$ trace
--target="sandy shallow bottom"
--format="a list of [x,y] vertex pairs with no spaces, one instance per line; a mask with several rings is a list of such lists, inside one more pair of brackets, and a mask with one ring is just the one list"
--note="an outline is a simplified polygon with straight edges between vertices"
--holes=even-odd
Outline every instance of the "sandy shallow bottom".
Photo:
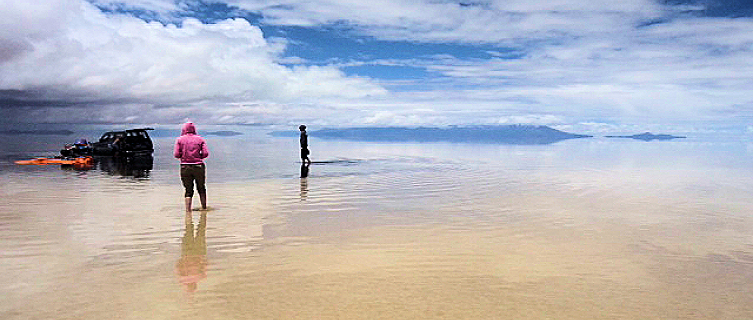
[[[4,251],[0,256],[0,290],[3,296],[1,319],[458,319],[753,319],[753,222],[746,188],[730,188],[708,195],[704,189],[672,188],[675,183],[688,186],[687,179],[665,182],[662,195],[630,188],[644,182],[610,187],[609,181],[581,176],[573,183],[476,190],[473,184],[462,184],[445,191],[414,185],[415,193],[394,192],[394,185],[367,187],[348,177],[302,181],[294,179],[210,186],[210,211],[183,213],[180,186],[104,181],[80,182],[75,193],[46,184],[3,192],[0,221]],[[331,192],[345,184],[347,191]]]

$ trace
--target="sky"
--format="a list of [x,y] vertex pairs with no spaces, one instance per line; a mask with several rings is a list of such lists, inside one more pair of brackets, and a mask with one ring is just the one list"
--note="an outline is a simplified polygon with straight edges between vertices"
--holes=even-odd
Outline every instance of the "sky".
[[552,0],[542,1],[520,0],[135,0],[50,0],[28,1],[0,0],[0,124],[54,123],[174,124],[188,120],[203,124],[307,124],[314,127],[494,125],[499,124],[542,124],[584,132],[616,132],[645,129],[711,130],[722,127],[753,128],[753,0]]

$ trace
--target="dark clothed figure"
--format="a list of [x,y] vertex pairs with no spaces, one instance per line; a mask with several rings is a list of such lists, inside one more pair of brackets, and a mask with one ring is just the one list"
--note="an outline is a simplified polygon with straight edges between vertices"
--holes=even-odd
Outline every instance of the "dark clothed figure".
[[308,138],[305,125],[302,125],[298,127],[301,132],[300,136],[301,156],[302,162],[304,163],[308,162],[310,165],[311,161],[309,158],[310,150],[309,152],[308,145]]

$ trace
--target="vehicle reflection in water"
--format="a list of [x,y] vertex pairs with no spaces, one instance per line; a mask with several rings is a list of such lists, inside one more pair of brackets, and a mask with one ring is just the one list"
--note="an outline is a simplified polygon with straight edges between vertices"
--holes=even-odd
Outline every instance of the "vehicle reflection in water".
[[185,232],[183,237],[181,247],[181,256],[176,265],[176,271],[179,281],[188,293],[192,293],[197,290],[198,282],[206,278],[207,265],[206,252],[207,254],[206,239],[205,235],[206,231],[207,215],[205,211],[201,212],[199,222],[194,234],[194,225],[192,219],[192,213],[187,210],[185,220]]
[[100,170],[109,174],[110,175],[116,175],[128,177],[148,179],[150,172],[153,168],[153,158],[150,154],[144,156],[122,157],[97,157],[97,160]]

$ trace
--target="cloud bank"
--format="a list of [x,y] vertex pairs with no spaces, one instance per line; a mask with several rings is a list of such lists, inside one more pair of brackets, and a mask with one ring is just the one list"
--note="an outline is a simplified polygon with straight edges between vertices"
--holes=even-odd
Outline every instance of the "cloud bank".
[[[603,128],[619,122],[747,122],[753,115],[753,101],[748,92],[753,83],[753,8],[726,6],[724,1],[670,1],[632,0],[610,3],[595,0],[507,1],[299,0],[218,0],[230,18],[204,20],[198,10],[208,5],[207,1],[138,0],[124,1],[93,0],[88,1],[47,1],[37,4],[15,2],[0,9],[0,110],[8,120],[23,114],[35,114],[41,121],[174,122],[189,117],[215,123],[311,123],[325,125],[401,125],[531,123],[568,125],[579,124]],[[312,63],[305,57],[288,55],[290,47],[311,45],[304,39],[286,38],[286,31],[290,30],[332,30],[340,37],[385,44],[378,52],[364,52],[360,57],[343,59],[335,46],[315,48],[329,57],[328,63]],[[479,49],[475,56],[443,52],[390,59],[390,43],[405,43],[417,46],[436,44]],[[355,66],[400,67],[423,71],[427,76],[403,79],[356,76],[344,70]],[[262,33],[262,28],[281,31],[273,35]]]
[[14,2],[0,10],[2,25],[0,57],[0,91],[6,105],[17,106],[31,105],[40,106],[98,105],[105,108],[114,105],[151,105],[159,107],[250,101],[298,102],[329,97],[354,98],[383,95],[386,90],[366,79],[345,76],[338,68],[323,66],[306,66],[286,67],[276,62],[286,45],[267,41],[259,28],[240,18],[208,24],[189,18],[183,20],[180,26],[146,21],[124,14],[105,14],[99,9],[85,1],[47,1],[40,5]]

